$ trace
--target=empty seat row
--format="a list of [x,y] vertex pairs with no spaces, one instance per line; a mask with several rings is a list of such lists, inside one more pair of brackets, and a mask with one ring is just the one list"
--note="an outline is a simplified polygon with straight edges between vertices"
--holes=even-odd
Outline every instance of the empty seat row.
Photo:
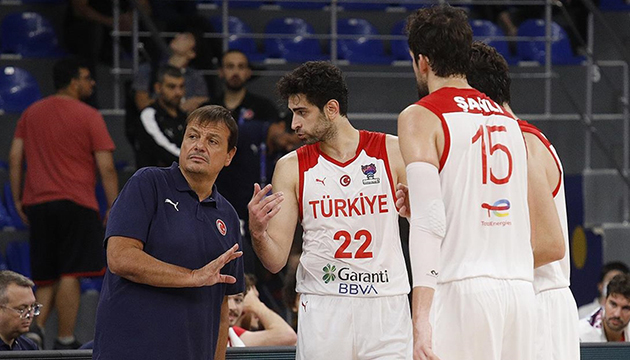
[[[379,1],[373,0],[369,1],[351,0],[338,0],[337,5],[344,10],[377,11],[381,11],[391,7],[400,7],[408,9],[415,9],[427,5],[427,2],[423,3],[416,0]],[[267,5],[276,5],[282,8],[289,9],[322,9],[331,5],[331,1],[250,1],[228,0],[228,6],[232,8],[256,8]],[[212,4],[218,6],[222,6],[223,0],[199,0],[197,4]]]
[[[292,62],[301,62],[305,60],[325,58],[312,26],[303,19],[294,17],[274,19],[266,25],[265,32],[269,37],[264,40],[265,50],[264,55],[258,52],[255,40],[247,35],[252,33],[249,26],[237,17],[231,15],[228,19],[228,31],[230,35],[228,43],[229,48],[244,51],[254,62],[263,58],[282,58]],[[403,38],[390,40],[391,54],[386,54],[384,41],[374,37],[380,35],[375,27],[365,19],[350,18],[337,20],[337,31],[340,36],[337,41],[338,57],[351,63],[385,64],[400,60],[409,60],[407,41]],[[511,64],[515,64],[519,61],[530,61],[545,62],[545,40],[530,39],[518,41],[516,57],[511,54],[503,32],[498,26],[488,20],[470,20],[476,39],[495,47],[506,59]],[[558,24],[552,23],[552,64],[577,64],[585,59],[574,56],[566,32]],[[518,31],[518,37],[540,38],[545,36],[545,21],[538,19],[530,19],[521,24]],[[404,35],[405,20],[401,20],[392,27],[391,35]],[[214,17],[210,19],[214,28],[222,30],[222,17]]]

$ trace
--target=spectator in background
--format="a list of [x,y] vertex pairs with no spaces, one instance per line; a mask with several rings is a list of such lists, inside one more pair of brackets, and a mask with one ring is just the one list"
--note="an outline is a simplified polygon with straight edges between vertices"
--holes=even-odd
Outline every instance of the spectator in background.
[[192,33],[187,32],[177,34],[171,41],[169,45],[171,52],[170,56],[165,61],[155,63],[157,64],[145,63],[141,64],[134,78],[133,87],[135,91],[135,100],[136,106],[139,111],[150,105],[153,99],[157,94],[151,92],[151,84],[155,82],[158,68],[160,63],[169,65],[174,67],[180,69],[185,79],[186,89],[186,96],[180,105],[181,109],[187,113],[197,108],[203,103],[209,101],[208,88],[202,75],[195,69],[189,66],[190,61],[196,57],[196,40]]
[[578,307],[578,315],[580,319],[588,317],[603,306],[607,295],[606,291],[608,284],[613,277],[620,274],[626,274],[630,273],[630,270],[626,264],[617,261],[605,263],[601,270],[599,282],[597,283],[597,287],[599,295],[591,303]]
[[[280,316],[260,301],[258,292],[254,284],[246,287],[245,293],[228,296],[228,300],[230,320],[229,341],[230,346],[236,347],[249,346],[294,346],[297,340],[297,335],[290,325]],[[250,330],[241,327],[237,325],[240,319],[247,314],[252,315],[258,320],[262,329]],[[253,275],[249,275],[250,282]]]
[[[56,349],[78,348],[81,344],[74,339],[74,329],[80,301],[79,276],[100,276],[104,274],[104,266],[102,244],[104,219],[100,219],[98,203],[95,195],[96,171],[100,174],[107,201],[108,212],[118,192],[118,180],[112,156],[114,145],[103,118],[97,110],[79,101],[90,96],[95,84],[86,65],[70,58],[61,60],[53,66],[54,83],[57,93],[33,104],[26,109],[18,122],[9,157],[11,190],[18,212],[25,223],[30,223],[30,249],[32,277],[37,285],[36,296],[44,306],[36,324],[43,329],[54,303],[58,313],[58,337],[54,345]],[[24,173],[24,162],[28,163],[28,169]]]
[[37,303],[32,290],[34,283],[26,277],[20,274],[7,270],[2,270],[0,276],[0,351],[38,350],[37,344],[23,335],[28,332],[34,317],[38,316],[42,305]]
[[580,320],[579,327],[580,340],[583,342],[626,342],[630,341],[630,335],[628,325],[630,321],[630,275],[626,273],[622,273],[615,276],[611,279],[606,288],[605,304],[589,317]]
[[186,113],[179,107],[181,100],[185,95],[185,84],[184,77],[179,68],[167,65],[160,68],[154,86],[154,90],[158,98],[141,112],[138,132],[133,145],[136,155],[136,164],[138,168],[149,166],[169,166],[178,160],[186,122]]
[[[254,183],[259,182],[266,183],[270,175],[267,165],[268,155],[276,150],[289,150],[298,145],[300,140],[293,134],[286,133],[286,124],[282,122],[276,106],[270,99],[253,93],[247,90],[246,86],[252,74],[248,58],[244,53],[238,50],[229,50],[223,54],[219,70],[219,77],[222,81],[224,86],[224,92],[217,97],[212,99],[209,103],[223,106],[230,110],[239,127],[239,140],[237,145],[238,151],[231,165],[220,174],[217,180],[217,185],[224,196],[233,204],[243,223],[246,249],[251,247],[247,227],[248,216],[247,205],[251,196],[243,189],[252,189]],[[265,277],[254,269],[255,257],[252,251],[245,250],[245,258],[246,272],[256,272],[260,280],[265,281]]]
[[[114,26],[113,11],[113,0],[70,0],[64,25],[64,39],[67,50],[87,60],[90,71],[94,72],[96,64],[102,61],[108,64],[112,62],[112,45],[110,33]],[[121,0],[120,5],[121,13],[119,23],[119,30],[124,31],[132,30],[132,6],[129,0]],[[138,5],[150,13],[150,6],[147,0],[137,0]]]

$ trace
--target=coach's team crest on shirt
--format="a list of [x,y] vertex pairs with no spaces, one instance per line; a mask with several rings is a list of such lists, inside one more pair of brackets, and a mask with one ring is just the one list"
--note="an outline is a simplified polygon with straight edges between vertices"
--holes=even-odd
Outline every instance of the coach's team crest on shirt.
[[218,229],[221,234],[221,235],[225,236],[227,232],[227,228],[223,220],[219,219],[217,219],[216,222],[217,229]]
[[361,165],[361,169],[363,173],[368,178],[361,180],[364,185],[376,184],[380,183],[380,178],[375,178],[375,175],[377,171],[376,165],[373,163],[371,163],[367,165]]

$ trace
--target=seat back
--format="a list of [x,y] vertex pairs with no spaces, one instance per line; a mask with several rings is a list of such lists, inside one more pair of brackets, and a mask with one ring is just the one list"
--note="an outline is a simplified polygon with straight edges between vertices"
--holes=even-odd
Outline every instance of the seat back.
[[379,35],[378,31],[369,21],[359,18],[349,18],[347,19],[338,19],[337,24],[338,34],[343,35],[356,35],[357,37],[353,38],[339,39],[337,42],[339,58],[348,60],[352,63],[367,63],[382,64],[391,62],[391,57],[386,56],[384,49],[383,41],[379,39],[368,38],[366,35]]
[[14,271],[23,275],[31,279],[30,254],[30,246],[28,242],[24,241],[13,241],[8,243],[6,249],[6,260],[8,269]]
[[[408,43],[406,39],[402,39],[398,40],[391,40],[390,43],[392,55],[394,60],[411,60],[409,53],[409,48]],[[405,30],[406,20],[402,19],[394,24],[393,29],[392,27],[391,35],[406,35]]]
[[4,184],[3,192],[4,190],[4,205],[11,219],[12,225],[15,229],[20,230],[25,230],[26,226],[21,219],[18,213],[14,202],[13,197],[11,191],[10,184],[7,180]]
[[60,48],[58,38],[54,29],[49,20],[44,17],[40,14],[35,12],[15,12],[5,16],[0,27],[0,34],[1,52],[4,54],[18,54],[24,57],[42,58],[45,57],[59,57],[65,54]]
[[[553,39],[552,46],[552,64],[576,64],[582,62],[584,57],[577,57],[573,54],[569,40],[565,31],[561,26],[554,22],[551,25],[551,35]],[[530,41],[519,41],[517,48],[518,50],[518,55],[521,60],[525,60],[536,61],[542,64],[545,64],[545,41],[532,40]],[[545,21],[541,19],[528,19],[519,26],[518,32],[518,36],[536,36],[540,37],[545,36]]]
[[10,66],[5,67],[0,67],[0,109],[10,113],[20,113],[30,105],[41,98],[41,93],[36,79],[27,71],[21,68]]
[[371,1],[359,2],[355,0],[341,0],[337,2],[339,6],[343,7],[344,10],[348,10],[353,11],[351,10],[366,11],[381,11],[386,9],[390,5],[388,1]]
[[265,33],[270,35],[275,34],[290,34],[295,36],[291,38],[283,37],[270,37],[265,39],[265,51],[267,56],[271,58],[283,58],[289,61],[293,61],[300,62],[312,59],[315,60],[322,57],[322,53],[318,39],[305,37],[305,35],[314,34],[313,27],[303,19],[294,17],[287,17],[285,18],[279,18],[271,20],[265,27]]
[[493,47],[497,50],[497,52],[503,56],[509,64],[514,64],[518,61],[510,53],[507,41],[493,38],[494,37],[505,36],[503,31],[495,24],[488,20],[471,20],[470,23],[475,39]]
[[[228,31],[229,33],[228,48],[239,50],[246,54],[249,57],[258,55],[257,54],[256,44],[253,38],[244,36],[243,35],[252,33],[251,28],[239,18],[235,16],[228,16]],[[222,16],[215,16],[210,18],[210,22],[215,32],[222,33],[223,29]]]

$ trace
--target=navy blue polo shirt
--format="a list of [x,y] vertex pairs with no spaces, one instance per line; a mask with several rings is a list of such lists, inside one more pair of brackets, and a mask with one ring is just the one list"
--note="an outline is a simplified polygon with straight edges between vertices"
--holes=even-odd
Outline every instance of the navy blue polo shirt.
[[[96,328],[93,359],[213,359],[217,342],[221,306],[224,296],[244,292],[243,262],[241,257],[227,264],[221,272],[237,277],[237,284],[217,284],[213,286],[197,288],[161,288],[136,283],[113,274],[108,270],[105,276],[97,311]],[[161,261],[191,269],[201,268],[237,243],[241,244],[239,219],[235,211],[228,201],[213,188],[212,195],[200,202],[182,174],[176,162],[169,168],[145,168],[138,170],[128,181],[111,208],[106,231],[105,241],[112,236],[123,236],[143,241],[145,252]]]
[[28,338],[22,335],[15,339],[11,347],[0,339],[0,351],[13,351],[34,350],[39,350],[39,349],[35,342]]

